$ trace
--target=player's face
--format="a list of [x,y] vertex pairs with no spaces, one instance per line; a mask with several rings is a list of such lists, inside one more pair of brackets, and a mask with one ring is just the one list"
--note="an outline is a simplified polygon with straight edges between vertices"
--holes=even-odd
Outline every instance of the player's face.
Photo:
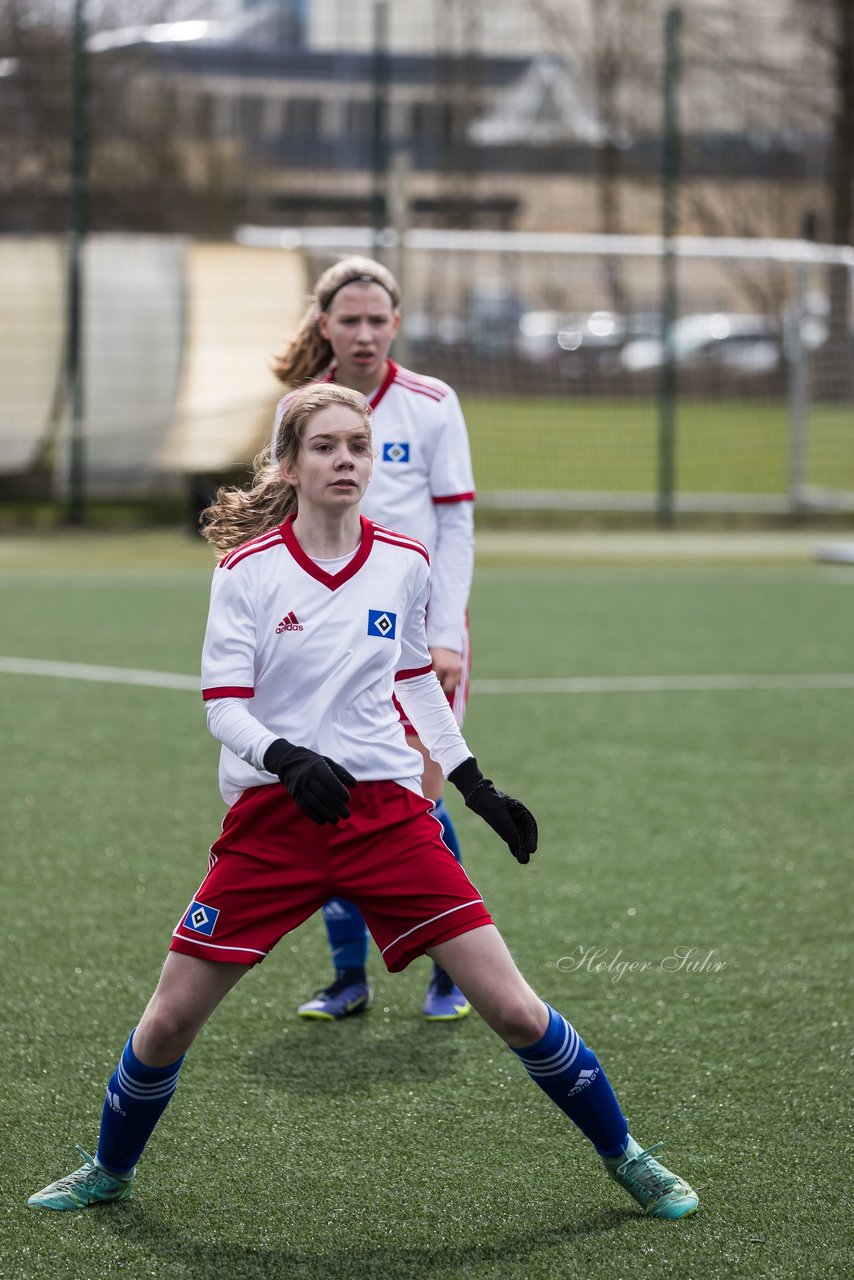
[[297,462],[292,469],[283,465],[283,476],[298,489],[300,510],[307,505],[325,509],[349,508],[358,505],[371,477],[373,456],[371,436],[358,414],[344,405],[333,404],[317,412],[306,425]]
[[367,394],[383,380],[390,346],[399,329],[400,315],[395,310],[390,295],[378,283],[357,281],[344,286],[334,295],[328,311],[320,314],[318,325],[321,335],[330,342],[337,363],[336,382]]

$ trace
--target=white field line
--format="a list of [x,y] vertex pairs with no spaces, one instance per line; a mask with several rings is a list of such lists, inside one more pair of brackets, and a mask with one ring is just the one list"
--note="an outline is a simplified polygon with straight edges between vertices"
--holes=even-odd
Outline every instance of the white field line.
[[722,674],[716,675],[631,676],[472,680],[472,690],[480,694],[573,694],[686,692],[747,690],[799,690],[854,689],[854,673],[835,674],[747,675]]
[[[794,674],[764,675],[758,674],[682,675],[499,679],[479,679],[472,682],[472,691],[484,695],[529,694],[580,694],[690,692],[746,690],[817,690],[854,689],[854,673]],[[0,656],[0,673],[84,680],[200,692],[200,679],[196,676],[146,670]]]
[[201,687],[200,677],[139,669],[39,660],[0,656],[0,673],[83,680],[88,681],[184,690],[200,693]]

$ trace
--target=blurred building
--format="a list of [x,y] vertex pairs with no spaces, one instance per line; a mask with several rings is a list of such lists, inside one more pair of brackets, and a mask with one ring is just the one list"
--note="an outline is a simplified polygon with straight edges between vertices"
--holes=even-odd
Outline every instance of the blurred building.
[[[652,0],[641,47],[620,29],[597,48],[594,28],[549,30],[531,5],[505,0],[428,0],[416,5],[368,0],[172,0],[168,5],[140,0],[131,26],[93,32],[89,39],[91,216],[93,229],[229,234],[238,224],[367,223],[404,217],[416,225],[544,230],[655,232],[660,227],[661,0]],[[729,234],[800,235],[806,211],[820,207],[829,169],[826,119],[817,107],[823,84],[804,62],[800,89],[728,46],[706,19],[687,30],[681,230]],[[7,158],[0,181],[3,230],[59,230],[67,218],[69,110],[66,46],[26,58],[0,55],[0,99]],[[796,66],[797,41],[791,35],[784,49],[786,66]],[[377,14],[387,15],[387,29],[378,40]],[[145,21],[166,11],[171,21]]]
[[[168,87],[190,183],[217,171],[227,203],[243,202],[242,219],[270,223],[363,223],[375,217],[378,185],[390,206],[404,199],[411,222],[445,226],[601,230],[601,183],[628,183],[631,215],[625,230],[656,231],[659,221],[660,138],[640,118],[636,134],[605,124],[576,65],[555,53],[543,53],[544,36],[524,7],[499,1],[485,22],[479,4],[470,6],[470,26],[460,25],[468,9],[454,0],[419,6],[389,6],[385,49],[377,51],[373,0],[221,0],[218,5],[187,4],[179,13],[213,12],[219,16],[103,33],[90,42],[95,56],[122,58],[131,108],[143,117]],[[699,182],[782,182],[803,186],[820,181],[827,163],[824,139],[804,131],[756,129],[751,132],[693,132],[683,152],[687,178]]]

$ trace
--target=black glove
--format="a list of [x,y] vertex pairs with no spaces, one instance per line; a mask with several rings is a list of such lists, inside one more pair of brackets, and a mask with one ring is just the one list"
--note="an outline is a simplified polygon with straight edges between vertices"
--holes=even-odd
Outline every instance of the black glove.
[[356,779],[338,763],[307,748],[294,745],[282,738],[274,741],[267,749],[263,758],[264,769],[277,775],[301,810],[317,824],[336,824],[339,820],[351,816],[347,804],[349,797],[348,787],[356,785]]
[[484,819],[507,844],[511,852],[520,864],[527,864],[537,847],[538,836],[537,823],[530,811],[519,801],[496,789],[492,781],[483,776],[474,757],[469,757],[448,774],[448,780],[456,786],[462,795],[466,805]]

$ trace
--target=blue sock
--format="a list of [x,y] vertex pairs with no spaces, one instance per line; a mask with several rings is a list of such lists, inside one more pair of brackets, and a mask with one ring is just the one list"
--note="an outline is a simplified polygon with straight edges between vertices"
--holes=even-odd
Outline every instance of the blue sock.
[[627,1124],[610,1084],[594,1053],[586,1047],[577,1032],[559,1013],[547,1005],[549,1012],[549,1024],[542,1038],[533,1045],[515,1052],[532,1078],[581,1130],[592,1143],[600,1156],[616,1156],[624,1148],[628,1135]]
[[342,899],[336,898],[325,904],[322,911],[334,965],[339,976],[346,970],[357,970],[356,974],[349,974],[358,981],[358,970],[364,976],[368,950],[368,931],[363,915],[356,906]]
[[[444,842],[458,862],[462,862],[461,852],[457,835],[449,813],[442,797],[434,802],[434,813],[443,828],[443,838]],[[433,967],[433,976],[442,975],[445,971],[434,962]]]
[[435,815],[442,825],[444,841],[458,862],[462,861],[461,852],[457,835],[444,801],[441,797],[434,805],[434,811]]
[[121,1175],[130,1173],[138,1161],[146,1144],[175,1090],[184,1055],[166,1067],[150,1067],[137,1060],[132,1048],[133,1032],[127,1043],[115,1072],[109,1082],[102,1115],[97,1159],[107,1170]]

